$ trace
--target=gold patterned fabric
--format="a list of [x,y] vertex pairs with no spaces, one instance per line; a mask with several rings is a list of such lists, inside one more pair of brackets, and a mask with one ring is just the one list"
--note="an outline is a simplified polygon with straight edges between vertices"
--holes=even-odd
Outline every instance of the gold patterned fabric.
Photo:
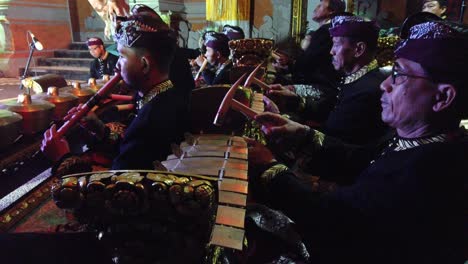
[[76,173],[87,172],[92,170],[91,162],[87,159],[77,156],[70,156],[66,157],[60,162],[55,166],[54,166],[52,170],[52,174],[56,177],[60,177],[71,173]]
[[230,21],[249,20],[250,10],[250,0],[207,0],[206,3],[206,20],[211,21]]
[[323,147],[323,145],[325,138],[325,134],[319,131],[315,130],[314,129],[313,138],[313,142],[317,149],[319,149]]
[[394,151],[400,151],[409,149],[427,144],[447,141],[449,135],[445,134],[440,134],[434,136],[422,138],[412,139],[396,138],[391,142],[389,147]]
[[271,182],[276,176],[288,170],[288,168],[286,165],[282,164],[276,164],[268,169],[264,172],[262,174],[260,178],[261,178],[262,183],[267,184]]
[[106,123],[105,126],[109,128],[109,135],[107,139],[108,143],[113,144],[117,144],[115,143],[119,142],[119,139],[124,137],[125,130],[127,126],[121,123],[117,122],[109,122],[111,123]]
[[172,82],[170,80],[166,80],[154,86],[147,94],[143,96],[143,98],[137,101],[137,103],[138,109],[142,109],[141,108],[155,97],[160,94],[174,87]]
[[353,73],[349,75],[344,78],[343,84],[348,84],[356,81],[362,77],[369,72],[377,68],[378,67],[378,63],[376,59],[375,59],[372,61],[367,65],[363,67],[354,73]]
[[[387,147],[382,151],[381,155],[387,154],[385,153],[402,151],[410,149],[421,146],[426,144],[437,143],[447,142],[450,137],[448,134],[440,134],[436,135],[427,137],[411,139],[407,139],[398,137],[395,137],[389,142]],[[371,164],[375,162],[375,160],[371,160]],[[461,133],[462,134],[466,133],[463,130]]]

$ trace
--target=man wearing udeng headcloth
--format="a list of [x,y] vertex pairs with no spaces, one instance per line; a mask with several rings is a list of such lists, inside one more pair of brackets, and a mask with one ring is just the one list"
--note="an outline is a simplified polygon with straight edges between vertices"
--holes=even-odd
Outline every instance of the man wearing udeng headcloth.
[[[137,91],[137,116],[129,125],[123,138],[119,138],[120,148],[117,157],[113,160],[112,169],[153,169],[153,160],[164,160],[170,152],[170,144],[182,142],[184,130],[185,119],[188,115],[187,107],[172,82],[168,79],[170,66],[176,47],[176,41],[166,24],[161,20],[154,17],[143,15],[132,16],[129,20],[120,23],[114,36],[117,43],[120,56],[116,67],[127,84]],[[58,161],[69,152],[66,141],[54,138],[56,130],[54,126],[50,130],[46,131],[42,149],[44,153],[52,159]],[[115,139],[115,135],[110,127],[105,127],[99,120],[95,120],[99,129],[92,131],[100,138],[107,139],[111,138]],[[62,165],[57,165],[56,170],[60,171]]]
[[[326,145],[327,137],[302,125],[270,113],[259,114],[255,119],[266,126],[262,128],[271,136],[295,135],[295,140],[302,136],[304,141],[310,144],[307,148],[313,155],[310,164],[318,172],[336,173],[336,177],[359,170],[353,184],[338,188],[331,193],[324,195],[312,191],[311,186],[299,182],[294,174],[284,165],[272,163],[265,167],[266,161],[274,162],[273,155],[253,142],[249,143],[263,153],[262,157],[250,155],[254,148],[249,148],[249,161],[259,160],[266,170],[259,179],[269,193],[268,202],[289,216],[303,232],[303,236],[309,244],[312,257],[311,263],[390,263],[394,264],[409,263],[453,264],[466,262],[466,222],[468,154],[468,137],[466,130],[459,128],[460,120],[468,117],[468,85],[466,77],[468,73],[468,38],[462,26],[439,21],[422,23],[411,27],[410,34],[395,50],[396,59],[392,73],[381,85],[382,120],[397,131],[395,138],[389,141],[385,149],[376,152],[372,155],[368,152],[340,144]],[[249,162],[249,169],[256,165]],[[253,184],[253,175],[249,175]]]

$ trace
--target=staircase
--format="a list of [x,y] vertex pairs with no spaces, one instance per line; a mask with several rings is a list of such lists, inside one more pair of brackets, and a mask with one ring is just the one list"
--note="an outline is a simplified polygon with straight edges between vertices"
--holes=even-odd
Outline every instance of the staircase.
[[[90,64],[93,59],[89,52],[85,42],[74,42],[70,44],[69,49],[63,50],[56,50],[54,53],[54,57],[50,58],[42,58],[38,59],[36,65],[31,65],[29,69],[29,76],[38,76],[48,74],[56,74],[61,76],[67,80],[74,80],[87,81],[89,77],[89,72]],[[22,75],[24,68],[20,68],[20,75]],[[105,47],[111,44],[113,43],[105,43]]]

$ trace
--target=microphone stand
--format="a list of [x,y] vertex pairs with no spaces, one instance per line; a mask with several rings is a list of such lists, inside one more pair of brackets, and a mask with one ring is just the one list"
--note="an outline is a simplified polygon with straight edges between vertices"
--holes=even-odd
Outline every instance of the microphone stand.
[[461,23],[463,23],[465,9],[466,7],[466,0],[462,0],[461,3],[461,7],[459,21]]
[[22,90],[24,88],[23,83],[22,81],[26,78],[28,71],[29,66],[32,58],[33,53],[35,49],[35,43],[32,41],[29,46],[30,49],[28,58],[25,69],[24,70],[23,74],[21,78],[19,89]]

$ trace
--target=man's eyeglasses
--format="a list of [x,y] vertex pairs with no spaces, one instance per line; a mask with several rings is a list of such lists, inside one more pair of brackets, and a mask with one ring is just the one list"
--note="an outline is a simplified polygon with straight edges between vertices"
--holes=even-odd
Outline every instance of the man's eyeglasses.
[[406,81],[407,81],[408,78],[414,78],[425,79],[430,81],[434,81],[430,78],[431,77],[414,75],[398,72],[395,68],[395,64],[392,68],[392,75],[391,73],[392,80],[392,84],[397,85],[398,85]]

